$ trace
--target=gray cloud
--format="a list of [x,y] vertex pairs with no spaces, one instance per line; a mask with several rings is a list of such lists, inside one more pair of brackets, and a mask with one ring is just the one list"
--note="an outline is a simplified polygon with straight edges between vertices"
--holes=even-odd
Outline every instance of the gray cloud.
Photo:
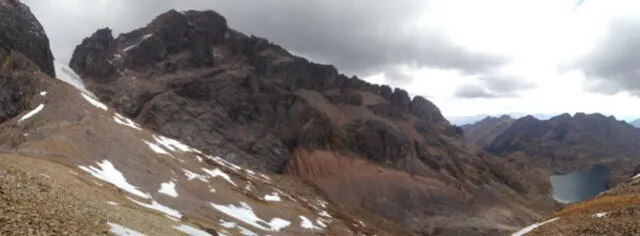
[[485,88],[482,86],[475,85],[469,84],[464,84],[459,86],[458,86],[454,94],[456,97],[463,98],[496,98],[500,97],[500,96],[489,91]]
[[390,66],[384,70],[383,74],[386,79],[394,82],[398,85],[406,84],[412,81],[413,77],[409,74],[405,72],[400,68],[397,66]]
[[519,92],[530,89],[535,88],[535,85],[526,81],[519,77],[496,74],[492,75],[484,76],[477,78],[482,83],[478,84],[464,84],[456,88],[454,96],[461,98],[494,98],[517,97]]
[[354,73],[360,76],[381,72],[391,65],[405,64],[415,66],[458,70],[467,74],[483,73],[494,67],[507,63],[507,59],[494,55],[475,53],[452,44],[450,40],[436,31],[419,31],[407,28],[427,6],[428,1],[418,0],[397,1],[391,4],[386,0],[358,1],[330,0],[312,0],[308,1],[290,0],[233,1],[213,0],[134,0],[83,1],[67,0],[48,1],[34,0],[24,0],[35,12],[48,32],[54,47],[54,53],[58,59],[64,62],[68,61],[73,49],[82,39],[101,27],[109,26],[116,32],[125,32],[144,25],[153,19],[157,15],[170,9],[213,9],[225,16],[232,27],[242,32],[264,37],[294,52],[307,56],[316,61],[333,64],[346,73]]
[[586,56],[570,67],[574,69],[581,69],[585,74],[589,80],[585,87],[589,90],[606,94],[613,94],[623,91],[627,91],[640,96],[640,20],[627,18],[616,21],[610,25],[609,32],[603,40]]

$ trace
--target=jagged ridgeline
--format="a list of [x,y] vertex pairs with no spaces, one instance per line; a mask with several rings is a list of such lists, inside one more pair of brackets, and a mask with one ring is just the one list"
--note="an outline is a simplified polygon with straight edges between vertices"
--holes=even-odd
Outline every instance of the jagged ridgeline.
[[[333,66],[316,64],[292,54],[265,39],[246,35],[228,28],[225,18],[213,11],[170,11],[159,16],[145,27],[115,37],[110,29],[101,29],[84,40],[75,50],[70,65],[79,75],[90,92],[75,88],[51,77],[55,74],[47,36],[27,8],[16,0],[0,0],[1,25],[0,119],[0,197],[0,220],[0,235],[40,233],[56,234],[74,232],[82,235],[140,233],[151,235],[175,235],[181,232],[190,235],[494,235],[512,232],[534,221],[553,209],[548,180],[523,158],[497,158],[467,143],[458,128],[449,124],[434,104],[422,97],[411,98],[404,90],[369,84],[357,78],[341,75]],[[36,212],[42,217],[23,218]],[[17,192],[18,186],[33,186]]]
[[[317,64],[296,56],[263,38],[248,36],[229,28],[225,18],[213,11],[170,11],[159,16],[146,26],[114,37],[110,29],[101,29],[85,39],[75,50],[70,64],[81,76],[89,89],[110,106],[146,127],[238,164],[266,172],[290,175],[306,180],[320,188],[333,200],[347,206],[362,207],[400,224],[419,234],[443,233],[448,234],[479,234],[511,231],[551,209],[548,180],[523,160],[498,159],[466,143],[459,128],[449,124],[434,104],[422,97],[411,98],[404,90],[371,84],[357,78],[340,74],[333,66]],[[502,211],[510,214],[489,213]]]

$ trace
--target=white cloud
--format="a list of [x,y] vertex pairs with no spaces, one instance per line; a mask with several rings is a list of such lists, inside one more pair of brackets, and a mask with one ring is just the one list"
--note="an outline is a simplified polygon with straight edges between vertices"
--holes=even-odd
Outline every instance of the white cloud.
[[[465,99],[455,97],[455,91],[462,86],[482,86],[481,76],[463,75],[454,71],[446,71],[423,68],[415,69],[411,74],[414,78],[410,84],[398,84],[405,88],[413,95],[422,95],[431,99],[440,107],[446,117],[467,116],[482,114],[531,113],[553,113],[598,112],[623,118],[638,116],[640,112],[629,109],[637,104],[640,100],[626,92],[619,92],[613,95],[606,95],[589,92],[587,88],[594,83],[586,79],[584,73],[578,70],[563,70],[564,66],[587,54],[606,37],[612,22],[623,17],[635,15],[640,12],[640,1],[603,1],[587,0],[578,7],[575,0],[551,0],[529,1],[497,0],[479,1],[450,0],[431,2],[430,8],[416,24],[440,29],[450,37],[453,41],[474,51],[487,52],[506,56],[513,59],[510,63],[492,72],[516,76],[524,82],[533,84],[533,89],[518,91],[516,96],[487,98]],[[381,83],[390,83],[394,86],[394,81],[385,79],[383,74],[365,79]]]

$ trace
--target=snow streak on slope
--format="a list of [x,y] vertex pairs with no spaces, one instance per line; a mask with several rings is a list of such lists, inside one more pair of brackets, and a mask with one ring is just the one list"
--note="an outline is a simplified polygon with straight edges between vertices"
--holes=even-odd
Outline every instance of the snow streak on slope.
[[555,219],[548,220],[540,223],[536,223],[524,228],[517,232],[511,235],[514,236],[523,236],[531,232],[537,228],[543,225],[554,221],[560,219],[558,218],[553,218]]
[[[240,202],[240,206],[229,205],[227,206],[210,203],[212,207],[230,216],[239,220],[256,228],[266,231],[272,231],[277,232],[291,224],[289,221],[283,219],[277,218],[273,218],[269,221],[262,219],[255,214],[253,210],[250,205],[244,202]],[[269,228],[264,227],[269,225]]]
[[145,236],[145,234],[143,234],[134,230],[127,228],[118,224],[117,224],[109,222],[107,224],[111,227],[110,232],[118,236]]
[[210,236],[212,235],[208,233],[199,229],[186,225],[182,224],[184,225],[176,226],[174,226],[175,229],[182,232],[187,234],[191,236]]
[[134,199],[127,197],[129,200],[143,207],[144,207],[161,212],[167,215],[178,219],[182,218],[182,214],[178,211],[174,209],[170,208],[159,203],[154,200],[152,200],[151,204],[149,204],[134,200]]
[[92,97],[91,96],[84,93],[81,93],[82,97],[93,106],[95,107],[103,110],[106,111],[108,110],[108,107],[106,105]]
[[21,122],[27,119],[28,119],[34,115],[40,112],[44,108],[44,104],[41,104],[33,110],[29,112],[22,117],[20,118],[19,122]]
[[87,90],[82,80],[74,71],[74,70],[67,66],[57,61],[54,61],[55,68],[55,72],[58,79],[74,87],[82,92],[90,95],[94,97],[96,97],[93,93]]
[[91,166],[79,166],[80,169],[85,171],[89,173],[95,177],[102,180],[113,184],[117,187],[132,194],[142,198],[148,199],[152,197],[150,195],[141,191],[135,186],[131,185],[120,171],[116,169],[112,163],[108,160],[104,160],[101,162],[97,162],[98,168]]

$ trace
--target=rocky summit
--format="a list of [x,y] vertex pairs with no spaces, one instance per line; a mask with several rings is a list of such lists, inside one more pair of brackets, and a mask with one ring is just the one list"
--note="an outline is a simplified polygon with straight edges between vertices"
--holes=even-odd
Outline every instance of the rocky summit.
[[462,129],[451,125],[432,102],[420,96],[412,98],[402,89],[371,84],[357,78],[342,75],[333,66],[317,64],[292,54],[266,39],[245,35],[228,27],[227,19],[213,11],[168,11],[141,28],[115,36],[109,28],[100,29],[82,41],[75,50],[70,65],[81,77],[89,90],[108,106],[123,116],[144,127],[240,166],[273,174],[282,174],[306,181],[326,194],[328,198],[344,207],[367,210],[399,224],[417,235],[492,235],[514,231],[553,209],[548,180],[523,158],[499,159],[469,144],[462,136]]

